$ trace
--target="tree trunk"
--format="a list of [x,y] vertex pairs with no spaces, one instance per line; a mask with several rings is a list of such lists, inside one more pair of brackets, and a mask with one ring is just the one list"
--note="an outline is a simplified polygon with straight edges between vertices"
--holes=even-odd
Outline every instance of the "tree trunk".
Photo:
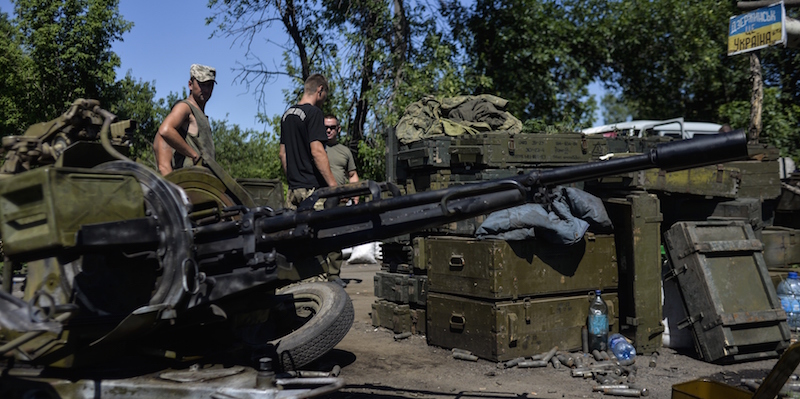
[[285,9],[281,10],[281,15],[284,26],[292,39],[297,49],[301,65],[303,83],[310,75],[310,67],[306,48],[296,20],[296,13],[294,0],[287,0]]
[[351,125],[351,132],[352,138],[350,144],[351,149],[359,143],[365,137],[365,131],[366,119],[370,104],[367,98],[368,93],[371,88],[371,84],[374,74],[373,64],[374,64],[373,54],[374,50],[374,30],[377,23],[377,14],[371,11],[367,15],[367,20],[364,26],[364,34],[367,40],[365,40],[362,66],[361,73],[361,81],[358,99],[356,103],[356,113],[354,121]]
[[393,90],[390,96],[390,104],[392,104],[395,96],[404,80],[403,69],[405,65],[409,39],[410,34],[410,30],[405,13],[404,0],[394,0],[393,36],[392,45],[393,63],[394,75]]
[[750,54],[750,70],[753,86],[751,100],[751,108],[749,132],[749,142],[754,143],[758,142],[762,126],[761,117],[762,112],[763,90],[763,84],[760,60],[759,61],[758,52],[754,52]]

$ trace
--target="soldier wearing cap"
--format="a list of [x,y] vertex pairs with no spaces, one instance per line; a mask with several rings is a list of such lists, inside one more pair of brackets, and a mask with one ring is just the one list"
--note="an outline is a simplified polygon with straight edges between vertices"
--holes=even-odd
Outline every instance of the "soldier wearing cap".
[[174,104],[170,112],[158,129],[153,145],[158,170],[162,175],[166,175],[176,169],[199,164],[202,159],[214,159],[215,151],[208,119],[204,112],[205,106],[212,94],[215,82],[216,72],[215,68],[203,65],[195,64],[190,66],[189,97]]

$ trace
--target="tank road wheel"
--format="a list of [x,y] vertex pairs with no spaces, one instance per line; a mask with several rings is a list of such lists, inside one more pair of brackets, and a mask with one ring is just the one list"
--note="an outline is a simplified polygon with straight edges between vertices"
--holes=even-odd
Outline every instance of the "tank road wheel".
[[276,348],[279,363],[284,370],[295,370],[315,360],[333,349],[345,336],[352,326],[354,319],[354,308],[351,300],[342,287],[330,282],[311,282],[291,286],[278,290],[277,295],[292,295],[294,300],[294,315],[290,315],[285,322],[290,324],[291,332],[271,342]]

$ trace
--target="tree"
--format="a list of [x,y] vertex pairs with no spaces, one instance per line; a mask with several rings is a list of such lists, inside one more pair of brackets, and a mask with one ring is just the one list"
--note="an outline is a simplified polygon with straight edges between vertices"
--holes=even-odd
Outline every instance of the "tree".
[[602,115],[606,124],[611,123],[627,121],[631,115],[631,111],[629,107],[618,93],[608,92],[603,97],[601,103],[603,107]]
[[217,155],[215,160],[229,173],[236,178],[255,178],[274,179],[281,178],[286,186],[285,179],[278,154],[279,150],[279,141],[274,133],[259,132],[252,129],[243,130],[236,124],[231,124],[226,120],[210,122]]
[[[759,140],[773,145],[780,150],[780,155],[793,158],[796,162],[800,160],[800,114],[800,105],[791,103],[787,106],[786,94],[782,93],[778,87],[769,87],[764,90],[764,98],[762,110],[762,134]],[[719,111],[720,119],[735,128],[747,128],[750,123],[750,104],[749,100],[729,102],[721,106]]]
[[[152,144],[161,122],[166,116],[169,110],[164,104],[165,99],[155,100],[156,91],[154,82],[135,81],[129,71],[124,78],[108,89],[110,93],[106,96],[112,101],[107,105],[109,111],[117,115],[119,120],[131,119],[137,122],[136,133],[133,138],[130,155],[131,159],[139,159],[145,162],[153,160]],[[151,166],[155,167],[154,162]]]
[[28,127],[30,118],[26,114],[30,91],[34,83],[34,76],[29,72],[33,69],[32,60],[22,52],[19,32],[8,18],[8,14],[0,13],[0,51],[3,55],[0,59],[0,116],[0,131],[3,135],[20,134]]
[[750,90],[747,57],[730,57],[726,56],[728,18],[737,13],[732,2],[721,2],[714,0],[702,0],[691,2],[675,0],[613,2],[609,22],[613,39],[609,41],[610,57],[605,70],[604,80],[620,93],[635,119],[665,119],[682,116],[688,120],[703,121],[716,121],[719,106],[728,102],[746,99]]
[[609,29],[604,18],[607,14],[605,1],[547,0],[543,1],[523,0],[478,0],[472,10],[463,9],[457,1],[449,2],[446,10],[457,38],[464,47],[470,68],[467,72],[475,77],[470,80],[480,84],[472,89],[475,94],[486,93],[493,94],[509,100],[509,111],[521,119],[540,119],[550,124],[569,119],[587,124],[592,124],[597,105],[588,99],[588,86],[596,77],[607,58],[606,50],[609,39]]
[[[211,36],[218,35],[231,38],[234,45],[239,44],[245,48],[245,63],[240,63],[237,78],[249,91],[252,87],[259,106],[263,107],[269,97],[266,88],[277,76],[286,75],[294,78],[299,86],[325,61],[325,44],[319,31],[320,11],[315,0],[289,0],[285,1],[271,0],[209,0],[208,7],[214,13],[205,21],[209,25],[213,25],[215,29]],[[268,65],[253,51],[251,45],[262,39],[265,43],[275,45],[284,52],[285,57],[292,57],[296,55],[300,68],[295,70],[287,64],[283,66]],[[270,37],[261,38],[259,35],[276,23],[280,23],[287,35],[286,40],[280,41]],[[298,92],[294,98],[299,98]]]
[[[396,122],[407,104],[411,102],[405,94],[410,87],[416,93],[438,94],[429,90],[439,78],[452,79],[452,62],[442,58],[453,55],[452,51],[437,51],[446,47],[439,42],[441,37],[424,2],[411,6],[400,0],[385,2],[365,1],[337,2],[326,0],[320,1],[289,2],[230,0],[213,0],[208,4],[215,14],[207,21],[216,26],[215,34],[233,38],[234,42],[247,45],[261,39],[260,34],[273,23],[281,23],[288,37],[285,42],[272,38],[263,38],[270,43],[277,43],[284,52],[284,60],[281,66],[267,66],[247,48],[245,56],[250,63],[241,67],[238,77],[249,88],[253,85],[260,103],[265,100],[264,88],[278,73],[294,77],[295,87],[284,93],[287,103],[296,102],[302,91],[302,82],[312,72],[320,72],[328,77],[332,89],[324,111],[338,116],[350,140],[344,140],[357,155],[357,164],[363,164],[361,155],[368,153],[358,150],[358,143],[386,130],[389,121]],[[426,74],[411,74],[418,64],[426,64]],[[435,72],[435,61],[445,60],[443,72]],[[414,81],[413,77],[425,77],[428,89]],[[432,53],[438,56],[435,60],[415,58]],[[420,39],[421,46],[414,46],[414,38]],[[439,47],[427,49],[428,44]],[[369,164],[380,164],[369,160]]]
[[133,24],[120,17],[117,0],[15,0],[16,23],[21,51],[30,61],[25,64],[30,70],[32,84],[25,99],[27,111],[21,121],[25,125],[55,118],[66,110],[67,106],[78,98],[92,98],[100,100],[102,105],[111,103],[111,88],[115,81],[114,68],[120,65],[119,57],[111,51],[111,42],[122,39],[122,34],[130,30]]

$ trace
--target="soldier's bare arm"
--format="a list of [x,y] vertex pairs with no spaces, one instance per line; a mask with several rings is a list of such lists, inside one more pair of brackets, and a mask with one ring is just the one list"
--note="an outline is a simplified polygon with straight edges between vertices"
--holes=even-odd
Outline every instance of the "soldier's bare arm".
[[[349,183],[356,183],[359,181],[359,177],[356,170],[348,171]],[[359,197],[357,196],[352,198],[354,204],[358,204],[359,202]]]
[[348,172],[349,183],[355,183],[359,181],[359,177],[356,171],[354,170]]
[[279,156],[283,169],[285,175],[287,173],[286,152],[285,146],[284,144],[280,144],[279,151]]
[[158,168],[162,175],[166,175],[172,171],[171,161],[173,154],[172,149],[189,158],[196,162],[199,156],[188,144],[181,136],[178,130],[182,128],[187,128],[191,113],[189,106],[183,103],[178,103],[175,106],[159,127],[153,144]]

